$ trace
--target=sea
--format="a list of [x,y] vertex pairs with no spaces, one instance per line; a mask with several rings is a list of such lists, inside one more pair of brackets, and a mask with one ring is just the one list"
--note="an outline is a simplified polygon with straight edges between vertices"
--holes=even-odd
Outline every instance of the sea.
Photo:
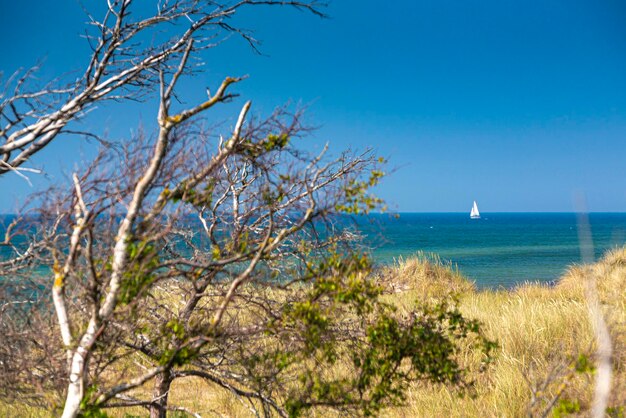
[[[525,282],[555,283],[568,267],[581,262],[581,256],[578,229],[578,216],[574,213],[481,213],[481,219],[470,219],[469,213],[401,213],[396,215],[374,215],[359,221],[358,226],[372,252],[373,259],[379,264],[392,264],[403,258],[407,258],[422,252],[436,254],[471,280],[480,288],[511,288]],[[599,259],[606,250],[626,245],[626,213],[590,213],[588,217],[595,257]]]
[[[481,219],[470,219],[469,213],[400,213],[370,215],[351,220],[352,226],[357,228],[375,263],[380,266],[388,265],[419,254],[433,254],[474,282],[478,288],[512,288],[525,282],[555,283],[568,267],[582,262],[578,234],[578,218],[576,213],[481,213]],[[601,257],[607,250],[626,245],[626,213],[590,213],[588,217],[591,230],[595,258]],[[13,217],[0,214],[0,234],[4,236],[3,225],[7,225]],[[8,248],[0,246],[0,259],[7,254]]]

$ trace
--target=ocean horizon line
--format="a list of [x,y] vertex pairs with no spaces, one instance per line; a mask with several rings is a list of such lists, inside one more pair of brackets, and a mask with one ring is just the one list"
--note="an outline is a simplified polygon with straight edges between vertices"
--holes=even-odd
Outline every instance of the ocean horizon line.
[[[587,212],[565,211],[481,211],[481,215],[494,214],[571,214],[575,215],[582,214],[626,214],[626,210],[622,211],[593,211]],[[470,211],[387,211],[385,212],[371,212],[370,214],[382,215],[397,214],[468,214]]]
[[[494,214],[571,214],[575,215],[580,214],[626,214],[626,210],[622,211],[591,211],[587,212],[565,211],[481,211],[481,215]],[[383,212],[371,212],[368,214],[364,214],[361,216],[374,215],[380,215],[425,214],[468,214],[470,211],[387,211]],[[0,217],[9,216],[17,216],[19,213],[0,213]]]

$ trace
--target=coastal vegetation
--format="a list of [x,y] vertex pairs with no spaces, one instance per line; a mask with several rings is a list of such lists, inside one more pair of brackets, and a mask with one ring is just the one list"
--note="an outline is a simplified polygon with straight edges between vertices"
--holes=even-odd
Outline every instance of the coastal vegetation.
[[[402,403],[410,382],[433,382],[472,391],[473,376],[491,361],[494,343],[484,336],[479,322],[465,317],[453,302],[418,302],[404,315],[385,300],[355,235],[345,228],[342,218],[385,209],[382,201],[371,192],[383,175],[384,160],[370,151],[330,153],[327,146],[314,153],[301,148],[298,140],[308,132],[299,109],[279,108],[267,117],[251,115],[252,101],[243,102],[230,127],[206,122],[213,109],[235,99],[233,91],[246,77],[225,76],[215,89],[203,89],[203,99],[185,103],[179,81],[198,72],[195,60],[222,37],[239,35],[254,47],[255,39],[229,22],[240,8],[265,5],[288,6],[321,15],[316,2],[244,0],[240,2],[158,1],[155,9],[143,9],[133,0],[108,1],[99,20],[88,11],[90,27],[86,34],[93,52],[83,75],[63,88],[35,89],[30,70],[9,80],[12,93],[0,105],[1,116],[10,122],[0,133],[6,142],[0,146],[0,176],[17,174],[26,180],[31,172],[24,164],[102,100],[143,100],[154,105],[151,129],[138,129],[129,139],[113,142],[86,131],[82,135],[100,140],[99,154],[90,162],[84,162],[68,179],[32,197],[4,227],[0,263],[2,314],[0,321],[0,392],[4,402],[33,406],[65,418],[101,416],[135,407],[155,418],[190,410],[171,397],[178,382],[195,378],[238,398],[256,416],[299,416],[319,410],[372,417],[385,407]],[[463,362],[460,350],[470,348],[477,362]],[[165,28],[173,30],[171,38],[162,39]],[[350,364],[347,373],[335,367]]]
[[[601,303],[600,317],[607,319],[616,355],[610,359],[615,379],[607,413],[623,416],[624,346],[624,250],[612,252],[596,265],[573,267],[555,287],[527,284],[510,291],[478,290],[460,274],[434,257],[418,256],[389,267],[374,266],[351,222],[355,217],[385,210],[384,202],[372,192],[383,178],[386,161],[370,150],[332,152],[327,145],[313,152],[298,141],[310,131],[299,108],[280,107],[266,117],[254,113],[251,101],[244,101],[226,124],[208,117],[215,109],[237,99],[236,89],[246,76],[225,76],[198,96],[181,87],[181,80],[198,75],[203,53],[235,35],[256,49],[258,41],[232,21],[241,8],[284,5],[324,17],[317,1],[248,0],[234,1],[161,0],[149,9],[132,0],[113,0],[85,10],[89,23],[85,35],[92,50],[79,77],[37,84],[34,67],[10,77],[0,98],[0,176],[17,175],[27,182],[40,172],[27,164],[63,135],[78,135],[99,142],[99,153],[90,161],[82,162],[67,179],[33,195],[14,216],[3,218],[0,263],[0,412],[10,416],[60,415],[64,418],[118,416],[325,416],[558,415],[587,412],[593,407],[592,386],[602,363],[596,356],[596,323],[590,323],[588,282]],[[104,103],[145,102],[152,123],[115,142],[96,131],[76,131],[77,121]]]
[[[372,273],[384,289],[383,299],[397,308],[397,316],[406,316],[414,312],[416,300],[435,304],[455,298],[464,317],[480,320],[486,336],[497,343],[492,362],[482,372],[471,375],[475,381],[471,391],[461,391],[457,386],[417,381],[407,387],[405,399],[402,406],[385,408],[377,413],[381,416],[413,416],[420,417],[445,416],[587,416],[592,403],[594,380],[594,337],[585,294],[586,281],[596,279],[603,313],[609,325],[614,348],[612,392],[606,416],[623,417],[626,400],[626,296],[621,290],[626,284],[626,249],[620,248],[609,252],[596,264],[571,266],[554,286],[527,283],[510,290],[478,290],[449,264],[442,263],[436,256],[420,254]],[[255,416],[236,393],[221,390],[217,385],[197,377],[190,376],[173,383],[170,395],[172,402],[181,407],[178,416],[185,416],[184,411],[193,411],[202,416]],[[8,416],[47,416],[48,410],[4,400],[0,410]],[[482,358],[468,345],[460,349],[458,358],[466,367],[481,364]],[[110,416],[142,416],[142,408],[109,409]],[[349,362],[337,361],[331,373],[348,376],[353,370]],[[326,408],[314,408],[308,414],[312,416],[334,416],[338,414]],[[276,291],[271,296],[279,301],[285,296]],[[150,392],[150,387],[138,387],[136,391]],[[176,303],[173,298],[167,297],[168,303]]]
[[587,281],[596,280],[603,313],[608,321],[614,347],[612,393],[607,414],[611,416],[623,416],[626,403],[626,365],[624,356],[626,345],[626,296],[622,290],[626,284],[626,249],[620,248],[609,252],[595,264],[573,266],[552,286],[528,282],[509,290],[477,290],[454,269],[423,256],[402,261],[384,273],[400,290],[388,297],[400,306],[409,306],[409,300],[417,295],[429,298],[440,298],[452,292],[458,295],[461,311],[469,317],[479,319],[487,336],[498,342],[498,350],[490,369],[478,378],[475,396],[459,397],[453,389],[416,384],[410,392],[407,406],[397,413],[404,416],[589,416],[594,390],[594,354],[595,344],[586,293]]

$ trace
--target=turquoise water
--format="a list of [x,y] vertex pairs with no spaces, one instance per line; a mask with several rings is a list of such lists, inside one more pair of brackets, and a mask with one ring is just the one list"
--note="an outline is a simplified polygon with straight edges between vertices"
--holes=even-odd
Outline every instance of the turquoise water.
[[[483,213],[481,219],[471,220],[467,213],[401,213],[397,219],[386,215],[371,216],[372,222],[359,222],[360,228],[367,236],[366,242],[373,248],[373,258],[379,263],[390,263],[399,257],[408,257],[419,251],[433,252],[456,265],[463,274],[476,282],[478,287],[511,287],[526,281],[550,282],[557,279],[569,265],[581,262],[577,228],[577,216],[573,213]],[[589,216],[596,256],[600,256],[608,249],[626,244],[626,213],[594,213]]]
[[[443,259],[456,265],[463,274],[475,281],[478,287],[511,287],[526,281],[550,282],[558,279],[568,266],[580,262],[580,256],[576,213],[484,213],[480,220],[470,220],[468,213],[401,213],[398,218],[387,215],[372,215],[358,220],[358,227],[366,236],[366,244],[371,247],[374,260],[380,264],[388,264],[401,257],[409,257],[420,251],[436,253]],[[626,244],[626,213],[594,213],[589,215],[596,257],[600,257],[608,249]],[[4,235],[3,226],[10,222],[11,216],[0,216],[0,234]],[[8,254],[9,248],[0,246],[0,259]]]

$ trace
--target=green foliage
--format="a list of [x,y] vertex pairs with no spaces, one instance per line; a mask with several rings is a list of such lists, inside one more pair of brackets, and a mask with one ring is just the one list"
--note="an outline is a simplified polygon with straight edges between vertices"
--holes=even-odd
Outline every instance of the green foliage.
[[271,134],[257,142],[253,142],[249,140],[243,142],[242,145],[245,155],[254,160],[264,155],[266,155],[272,152],[281,150],[287,147],[290,141],[290,136],[286,133],[283,132],[278,134]]
[[303,324],[301,336],[303,338],[305,354],[309,354],[322,347],[322,337],[330,324],[330,320],[319,303],[308,300],[303,302],[298,302],[288,307],[286,313],[293,321],[292,325]]
[[268,135],[266,139],[260,143],[261,145],[266,152],[269,152],[276,149],[283,149],[288,145],[289,141],[289,136],[285,133],[281,133],[277,135],[273,134]]
[[371,170],[367,180],[351,179],[343,188],[344,195],[342,201],[335,205],[335,209],[339,212],[356,215],[361,214],[366,214],[377,208],[385,209],[383,205],[383,200],[372,195],[368,192],[372,187],[376,186],[385,173],[379,170]]
[[218,261],[222,256],[222,252],[219,246],[217,245],[213,245],[211,248],[211,255],[213,259],[213,260]]
[[[391,400],[403,401],[403,394],[398,383],[410,380],[424,379],[440,383],[450,383],[462,386],[470,384],[464,380],[464,372],[455,357],[459,349],[458,341],[468,338],[471,334],[478,337],[475,346],[484,352],[487,361],[496,345],[480,335],[480,325],[477,321],[464,319],[456,304],[451,306],[444,302],[433,306],[424,305],[416,308],[411,319],[407,322],[402,322],[395,317],[385,313],[379,315],[375,322],[367,327],[367,345],[365,350],[357,354],[353,359],[355,367],[362,370],[357,382],[357,388],[362,392],[369,388],[373,394],[371,400],[374,406],[388,396]],[[399,366],[405,358],[411,362],[411,369],[403,369]]]
[[[470,389],[474,383],[458,360],[461,348],[468,345],[482,352],[485,364],[491,361],[496,344],[482,335],[479,322],[465,318],[459,310],[457,302],[417,305],[408,319],[400,317],[394,308],[380,300],[381,288],[370,281],[368,258],[358,254],[346,256],[331,250],[328,257],[315,268],[311,267],[312,286],[299,301],[286,306],[282,318],[274,322],[267,332],[284,342],[274,349],[282,354],[280,366],[264,363],[270,369],[287,370],[294,365],[297,385],[289,390],[284,405],[289,416],[300,416],[314,406],[330,406],[354,415],[375,416],[383,407],[403,403],[408,383],[420,380],[453,385],[461,389]],[[340,361],[342,365],[351,364],[345,373],[335,374],[332,367]],[[256,356],[256,367],[273,357],[268,355],[264,359]]]
[[156,277],[155,271],[159,264],[159,255],[154,245],[152,243],[132,241],[128,243],[127,249],[129,260],[128,267],[124,273],[119,296],[119,301],[122,305],[129,304],[135,300],[139,295],[153,283]]
[[82,418],[107,418],[110,416],[107,414],[99,408],[91,406],[90,408],[89,405],[86,409],[82,409],[80,414],[78,416]]
[[[342,352],[335,338],[332,344],[321,344],[320,330],[329,329],[330,323],[326,318],[320,328],[318,306],[312,311],[316,314],[297,317],[303,321],[305,330],[312,329],[312,334],[303,334],[307,354],[315,358],[315,368],[308,368],[298,376],[299,387],[289,393],[285,406],[290,416],[301,416],[307,408],[317,405],[331,405],[367,416],[375,416],[382,407],[403,403],[407,386],[410,381],[425,380],[436,383],[451,384],[464,389],[471,387],[472,381],[466,379],[466,372],[460,365],[456,356],[459,352],[461,340],[471,340],[474,348],[483,351],[487,363],[496,344],[481,336],[479,322],[465,319],[460,313],[456,305],[450,306],[445,303],[433,306],[422,306],[413,312],[413,318],[407,322],[398,319],[390,308],[376,304],[377,311],[365,326],[365,338],[346,345],[348,352]],[[319,372],[322,362],[331,367],[341,355],[351,357],[353,372],[346,376],[327,376]],[[351,299],[348,304],[356,302]]]
[[574,370],[579,373],[592,373],[595,371],[595,367],[593,363],[586,354],[580,354],[576,361],[574,365]]
[[183,202],[199,207],[204,206],[210,206],[213,200],[213,194],[215,186],[215,179],[211,179],[206,182],[204,186],[200,188],[191,188],[188,183],[184,181],[179,184],[172,190],[166,187],[161,193],[164,198],[174,203]]
[[184,344],[185,340],[189,336],[184,324],[177,319],[170,319],[162,328],[160,338],[161,344],[160,355],[157,362],[161,365],[171,364],[175,366],[181,366],[187,364],[197,356],[197,351]]
[[313,274],[315,277],[310,298],[317,299],[324,297],[332,298],[337,303],[351,306],[358,315],[371,312],[378,297],[382,292],[382,288],[365,277],[370,270],[371,266],[368,258],[362,254],[352,254],[348,260],[337,252],[336,248],[332,248],[327,259],[321,262]]
[[191,416],[191,415],[183,411],[173,411],[168,413],[168,417],[171,418],[187,418]]
[[103,411],[102,411],[98,404],[92,400],[93,396],[98,393],[98,387],[95,385],[90,385],[85,391],[84,397],[81,401],[80,406],[80,412],[79,416],[82,418],[106,418],[109,416]]
[[612,418],[622,418],[626,417],[626,410],[624,406],[618,406],[616,407],[611,407],[607,408],[606,412],[607,416],[611,417]]
[[[171,335],[173,335],[180,340],[184,339],[185,333],[185,329],[183,324],[178,321],[177,319],[173,319],[169,321],[165,324],[166,329],[171,330]],[[170,333],[165,333],[168,334]]]
[[580,405],[578,400],[571,400],[562,398],[558,401],[557,405],[553,408],[552,413],[553,418],[560,418],[570,414],[576,413],[580,412]]
[[[421,380],[469,389],[473,383],[460,359],[461,346],[483,352],[485,363],[489,361],[495,344],[484,337],[478,322],[464,318],[455,302],[447,303],[416,305],[409,316],[401,316],[395,308],[382,300],[383,288],[372,280],[370,259],[364,255],[339,246],[332,236],[320,246],[312,250],[309,239],[305,238],[293,245],[303,248],[299,256],[306,255],[301,281],[305,286],[289,289],[275,299],[252,298],[252,311],[233,316],[233,324],[219,324],[219,329],[194,324],[207,323],[198,315],[188,322],[181,321],[174,311],[164,320],[148,328],[142,323],[134,333],[149,335],[150,347],[149,356],[154,364],[175,368],[201,367],[200,363],[211,364],[212,356],[223,355],[225,376],[236,375],[236,386],[272,400],[280,399],[289,416],[301,416],[316,407],[331,407],[351,415],[375,416],[383,407],[403,403],[409,383]],[[154,241],[145,241],[135,237],[128,242],[128,265],[124,273],[119,296],[120,305],[127,305],[141,298],[156,279],[159,271],[161,250]],[[364,176],[356,169],[343,178],[339,195],[333,194],[331,206],[337,211],[352,214],[367,213],[382,206],[382,201],[369,193],[385,174],[376,168]],[[172,189],[164,188],[162,201],[200,206],[212,202],[215,182],[208,182],[204,188],[182,182]],[[225,232],[208,250],[213,260],[224,260],[235,254],[245,254],[254,244],[246,231],[236,237]],[[244,142],[237,157],[254,159],[285,148],[289,143],[288,134],[272,134],[254,143]],[[255,189],[254,202],[270,211],[287,197],[290,182],[298,181],[286,176],[273,176],[288,184],[264,184]],[[81,407],[85,416],[104,417],[93,397],[94,392],[88,392]],[[199,290],[206,298],[206,312],[213,312],[221,294],[205,287]],[[233,332],[227,326],[250,328],[250,335]],[[267,310],[267,317],[256,318],[256,306]],[[194,271],[180,270],[194,281]],[[137,313],[137,317],[144,319],[139,315],[160,311],[156,309]],[[262,262],[271,262],[274,254],[269,254]],[[233,263],[229,268],[236,272],[240,265]],[[287,274],[301,274],[295,268]],[[233,300],[230,305],[237,306],[238,300]],[[581,361],[581,370],[587,366]]]

